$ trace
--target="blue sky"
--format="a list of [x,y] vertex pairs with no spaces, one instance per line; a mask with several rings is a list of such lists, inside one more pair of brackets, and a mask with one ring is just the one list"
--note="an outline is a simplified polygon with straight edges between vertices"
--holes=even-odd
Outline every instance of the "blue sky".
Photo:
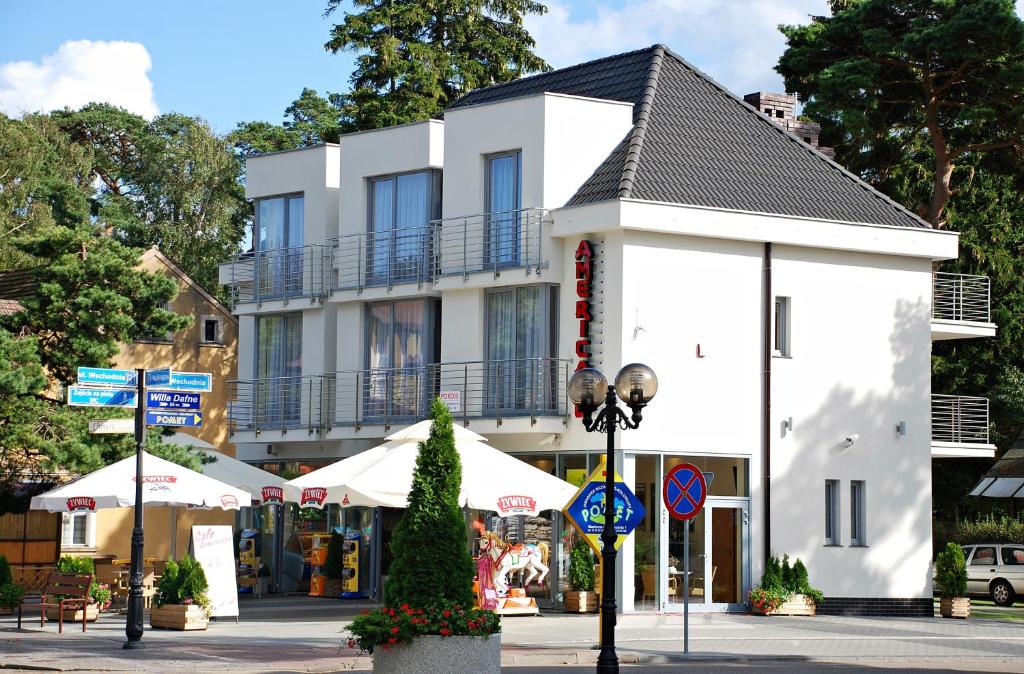
[[[345,91],[352,65],[351,54],[332,55],[323,49],[333,18],[322,18],[325,0],[248,0],[244,2],[177,0],[170,2],[64,2],[7,1],[0,24],[0,111],[15,115],[31,110],[80,105],[95,98],[116,103],[149,117],[158,112],[177,112],[205,117],[217,131],[226,132],[243,120],[281,121],[284,109],[307,86],[323,91]],[[556,68],[662,41],[738,94],[758,90],[781,90],[781,79],[771,70],[784,46],[776,24],[804,22],[809,14],[827,12],[826,0],[548,0],[549,14],[528,18],[528,26],[538,43],[537,52]]]

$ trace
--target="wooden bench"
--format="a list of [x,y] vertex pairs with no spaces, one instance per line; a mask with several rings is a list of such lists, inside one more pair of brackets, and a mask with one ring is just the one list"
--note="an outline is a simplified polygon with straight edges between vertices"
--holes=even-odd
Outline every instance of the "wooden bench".
[[45,587],[41,595],[30,596],[23,599],[18,608],[18,629],[21,629],[22,615],[25,608],[39,608],[41,612],[40,627],[44,627],[46,620],[46,613],[48,608],[58,608],[59,633],[63,633],[64,609],[82,610],[82,632],[86,631],[87,624],[86,609],[91,600],[89,594],[92,578],[92,574],[73,574],[51,573],[48,577]]

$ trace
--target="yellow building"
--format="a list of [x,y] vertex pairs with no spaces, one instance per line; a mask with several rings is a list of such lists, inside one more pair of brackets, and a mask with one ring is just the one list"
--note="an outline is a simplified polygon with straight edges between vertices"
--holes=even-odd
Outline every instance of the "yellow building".
[[[178,429],[177,433],[165,441],[211,448],[234,457],[234,447],[229,441],[227,415],[228,381],[237,377],[238,322],[228,309],[154,247],[143,254],[141,267],[174,279],[180,290],[168,308],[178,314],[191,316],[194,320],[190,326],[163,339],[150,339],[123,345],[113,365],[119,368],[166,367],[185,372],[209,372],[213,374],[213,392],[202,394],[203,427],[199,428]],[[133,516],[133,508],[115,508],[89,513],[64,514],[61,547],[63,554],[129,558]],[[167,558],[174,552],[179,556],[187,552],[192,524],[232,524],[236,511],[188,511],[184,508],[146,507],[145,512],[145,557]],[[176,540],[172,539],[171,530],[177,530]],[[111,418],[118,416],[112,408]]]

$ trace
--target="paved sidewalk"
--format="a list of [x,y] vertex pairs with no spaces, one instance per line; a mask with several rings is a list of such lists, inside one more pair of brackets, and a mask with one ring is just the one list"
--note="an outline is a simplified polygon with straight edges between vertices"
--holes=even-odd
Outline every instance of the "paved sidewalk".
[[[343,626],[365,606],[340,601],[274,597],[243,601],[240,622],[218,621],[202,632],[178,632],[146,629],[144,651],[123,652],[124,616],[105,615],[84,634],[70,626],[59,636],[53,623],[40,633],[37,622],[18,632],[13,618],[0,618],[0,668],[60,671],[173,672],[325,672],[369,669],[371,662],[365,655],[340,647]],[[809,663],[848,663],[856,668],[897,666],[1001,672],[1024,670],[1024,625],[980,619],[967,620],[817,617],[813,618],[765,618],[746,615],[698,614],[691,616],[691,658],[715,669],[754,665],[781,672],[775,665],[787,662],[802,670]],[[503,665],[542,667],[548,672],[596,662],[597,617],[547,614],[537,617],[506,618],[503,622]],[[629,615],[619,617],[618,650],[622,663],[639,663],[649,667],[672,663],[686,670],[695,667],[682,665],[682,615]]]

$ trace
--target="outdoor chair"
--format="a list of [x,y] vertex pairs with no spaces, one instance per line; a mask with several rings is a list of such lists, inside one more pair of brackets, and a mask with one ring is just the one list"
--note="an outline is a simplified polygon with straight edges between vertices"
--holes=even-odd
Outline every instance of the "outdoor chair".
[[59,633],[63,633],[64,613],[65,609],[82,610],[82,631],[86,632],[87,624],[86,607],[92,602],[89,593],[93,577],[92,574],[71,574],[51,573],[41,595],[31,595],[23,598],[18,608],[18,629],[21,629],[23,612],[27,608],[40,610],[40,628],[45,627],[47,608],[58,608]]

